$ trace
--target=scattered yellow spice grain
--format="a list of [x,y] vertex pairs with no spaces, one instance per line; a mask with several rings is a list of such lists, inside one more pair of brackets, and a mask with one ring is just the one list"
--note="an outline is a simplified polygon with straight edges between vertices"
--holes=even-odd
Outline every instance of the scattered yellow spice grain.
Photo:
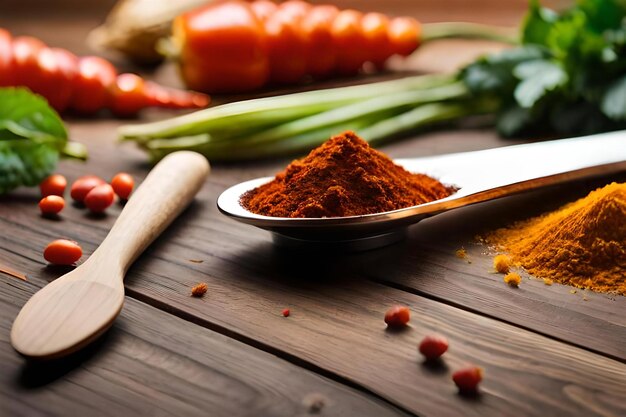
[[543,281],[545,285],[550,286],[553,284],[553,280],[549,278],[543,278]]
[[511,258],[507,255],[505,255],[501,254],[494,257],[493,264],[494,268],[497,272],[505,274],[509,272],[509,269],[512,263]]
[[513,287],[518,287],[521,281],[521,277],[518,273],[512,272],[510,272],[504,276],[504,282]]
[[191,295],[194,297],[201,297],[208,291],[208,287],[206,283],[199,283],[193,287],[191,291]]
[[466,259],[467,257],[467,253],[465,249],[465,248],[462,247],[456,251],[456,256],[461,259]]
[[576,294],[577,292],[577,290],[573,289],[569,291],[571,295],[572,294]]

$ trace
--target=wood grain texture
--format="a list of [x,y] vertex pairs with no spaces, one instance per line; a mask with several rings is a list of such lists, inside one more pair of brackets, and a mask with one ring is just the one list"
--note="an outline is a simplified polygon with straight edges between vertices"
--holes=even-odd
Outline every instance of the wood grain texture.
[[[145,408],[155,413],[184,415],[183,399],[192,397],[195,411],[207,397],[223,415],[281,415],[277,412],[249,408],[248,402],[226,405],[215,398],[229,398],[234,384],[208,373],[210,393],[200,392],[192,382],[197,374],[178,364],[198,361],[211,370],[220,357],[236,379],[250,375],[237,366],[255,368],[243,359],[259,352],[248,347],[242,356],[202,356],[208,353],[188,336],[210,331],[169,316],[174,314],[296,363],[289,385],[304,381],[302,366],[371,392],[421,416],[625,416],[626,369],[624,363],[625,299],[586,294],[588,301],[560,286],[546,287],[527,278],[518,291],[504,286],[499,276],[488,273],[491,260],[485,249],[471,244],[472,233],[551,208],[574,196],[585,193],[596,183],[579,183],[481,205],[429,219],[411,229],[408,241],[379,251],[333,257],[285,252],[272,246],[268,233],[223,218],[214,205],[219,192],[240,181],[276,173],[290,160],[217,165],[197,200],[128,272],[127,293],[170,314],[154,311],[135,315],[133,303],[117,325],[103,347],[78,369],[59,377],[57,386],[45,381],[34,397],[15,378],[2,380],[0,388],[14,414],[34,415],[32,400],[49,403],[61,415],[75,400],[79,411],[89,411],[81,397],[93,399],[103,412]],[[50,240],[65,236],[81,242],[87,257],[100,244],[122,207],[113,206],[105,217],[95,219],[76,207],[67,206],[58,222],[38,217],[36,190],[20,190],[0,200],[0,262],[27,274],[31,283],[39,287],[65,271],[43,267],[41,251]],[[88,145],[91,159],[86,165],[64,162],[58,169],[72,180],[89,172],[108,178],[121,169],[143,179],[148,169],[145,156],[129,144],[114,144],[116,122],[103,119],[94,121],[72,120],[69,125],[72,138]],[[463,1],[454,2],[401,0],[360,2],[358,7],[418,15],[423,21],[453,19],[502,24],[519,20],[525,2]],[[499,139],[492,131],[474,128],[447,130],[441,130],[394,142],[381,148],[394,157],[412,157],[504,146],[516,142]],[[98,18],[68,19],[62,15],[43,24],[32,18],[20,22],[0,12],[0,23],[20,33],[30,33],[82,53],[88,52],[82,41]],[[422,49],[414,59],[396,65],[406,71],[448,71],[475,56],[500,46],[462,42],[441,42]],[[486,374],[481,396],[474,398],[457,397],[449,372],[468,360],[484,367]],[[422,366],[415,347],[423,335],[435,331],[445,334],[452,342],[443,367]],[[395,303],[409,304],[413,312],[412,326],[404,333],[385,332],[382,317],[386,308]],[[253,404],[286,405],[286,415],[298,414],[293,402],[259,388]],[[203,300],[189,301],[190,287],[200,281],[209,283],[209,291]],[[171,66],[164,66],[154,76],[168,85],[179,85]],[[9,277],[9,307],[1,306],[0,311],[17,311],[14,286],[27,285]],[[15,377],[17,356],[4,343],[2,353]],[[463,245],[470,251],[472,264],[456,258],[454,251]],[[172,113],[153,110],[142,115],[144,121],[162,118]],[[155,353],[156,345],[182,353],[185,358]],[[280,371],[270,367],[259,372],[270,381]],[[360,409],[341,408],[342,415],[368,415]],[[286,320],[279,312],[288,306],[293,314]],[[132,363],[139,361],[142,369],[135,378]],[[161,324],[146,330],[152,316]],[[182,385],[180,391],[170,391],[173,380]],[[166,392],[165,404],[152,399]],[[345,80],[305,88],[342,84]],[[79,386],[74,390],[64,391],[68,385]]]
[[[212,203],[203,192],[198,201],[185,214],[185,220],[176,222],[130,270],[126,281],[128,294],[206,327],[214,329],[314,370],[349,380],[420,416],[459,415],[571,416],[620,415],[626,411],[620,399],[626,387],[626,365],[496,321],[411,294],[373,283],[361,277],[354,256],[324,258],[285,253],[273,247],[265,234],[216,217]],[[451,371],[467,361],[484,366],[486,374],[482,395],[471,402],[457,395],[449,377]],[[433,369],[421,365],[416,346],[424,334],[440,332],[450,338],[451,348],[446,355],[444,367]],[[32,280],[41,279],[42,273],[37,273],[37,248],[47,237],[23,227],[22,238],[11,239],[27,259],[14,267],[24,268]],[[385,331],[382,317],[386,308],[394,304],[407,304],[413,312],[412,326],[406,332],[394,333]],[[209,291],[201,303],[190,303],[189,292],[191,285],[200,281],[208,282]],[[14,264],[16,257],[1,251],[1,262]],[[593,393],[585,404],[576,403],[580,392]],[[283,307],[291,308],[291,316],[286,320],[279,314]],[[11,235],[18,231],[15,226],[4,223]],[[94,241],[100,231],[82,236]],[[203,263],[189,262],[199,258]]]
[[335,416],[357,415],[362,416],[402,416],[406,414],[371,396],[302,369],[276,357],[182,320],[132,299],[127,299],[122,315],[109,332],[95,344],[80,353],[57,361],[42,363],[26,363],[14,353],[7,340],[12,320],[22,304],[38,289],[37,285],[2,276],[0,280],[0,416],[27,417],[59,415],[94,416],[225,416],[298,416],[311,415],[311,409],[320,404],[320,415]]

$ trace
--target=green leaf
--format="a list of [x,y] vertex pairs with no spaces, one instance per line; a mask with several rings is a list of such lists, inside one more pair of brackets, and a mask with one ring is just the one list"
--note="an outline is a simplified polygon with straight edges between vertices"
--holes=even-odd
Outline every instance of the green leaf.
[[626,121],[626,75],[613,83],[609,88],[602,99],[601,104],[601,109],[603,113],[611,119],[617,121]]
[[58,160],[59,154],[57,150],[47,144],[40,144],[32,141],[20,140],[0,140],[0,194],[10,191],[20,185],[31,186],[35,186],[55,169]]
[[568,80],[568,76],[562,68],[556,64],[547,60],[535,60],[518,64],[513,71],[514,75],[522,81],[515,89],[514,96],[520,107],[525,108],[531,108],[542,98],[550,92],[565,84]]
[[559,18],[558,14],[552,10],[541,7],[541,6],[538,0],[530,0],[529,10],[525,18],[522,30],[522,44],[534,44],[547,46],[547,39],[553,25]]
[[61,152],[69,156],[81,158],[86,157],[86,151],[82,145],[68,142],[66,129],[56,112],[50,108],[44,99],[24,89],[6,88],[0,88],[0,194],[7,192],[21,185],[35,186],[55,169]]
[[24,138],[36,141],[47,141],[56,142],[60,148],[67,139],[67,133],[63,124],[58,115],[48,104],[46,100],[24,89],[9,88],[0,90],[0,140],[7,139]]
[[580,10],[584,12],[587,17],[588,27],[597,33],[601,33],[609,29],[614,29],[619,27],[623,18],[626,13],[626,0],[578,0],[577,5]]
[[515,105],[506,109],[499,114],[496,125],[499,133],[503,136],[510,137],[518,135],[528,130],[532,124],[533,118],[531,112],[527,109]]
[[523,62],[545,58],[547,54],[543,48],[536,46],[525,46],[506,50],[497,54],[489,55],[466,67],[462,72],[460,76],[472,93],[485,93],[512,94],[518,81],[513,74],[513,69],[519,64]]

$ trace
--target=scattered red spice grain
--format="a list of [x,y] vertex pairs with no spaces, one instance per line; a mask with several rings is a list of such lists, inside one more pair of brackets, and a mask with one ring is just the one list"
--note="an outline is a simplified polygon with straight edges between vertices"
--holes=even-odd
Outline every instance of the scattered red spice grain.
[[424,356],[426,360],[435,360],[442,356],[447,350],[449,346],[449,342],[444,336],[437,334],[431,334],[433,335],[428,335],[423,339],[419,345],[419,349],[420,353]]
[[454,382],[458,388],[460,393],[470,394],[478,392],[478,384],[482,381],[483,377],[483,372],[482,368],[472,365],[465,367],[460,369],[453,373],[452,378]]
[[456,253],[456,257],[462,259],[466,259],[467,257],[467,253],[465,249],[466,248],[461,248],[457,250],[456,249],[455,255]]
[[65,205],[65,201],[64,198],[57,195],[48,195],[40,200],[39,205],[40,210],[43,215],[57,214],[62,211]]
[[503,279],[505,283],[512,287],[516,287],[517,288],[521,282],[521,277],[518,273],[512,272],[511,272],[506,275],[505,275]]
[[286,308],[282,310],[282,313],[283,317],[289,317],[290,313],[290,309]]
[[410,311],[408,307],[404,306],[392,306],[386,313],[384,319],[385,323],[390,327],[402,327],[407,325],[410,319]]
[[512,263],[511,258],[507,255],[505,255],[501,254],[494,257],[493,264],[494,268],[497,272],[505,274],[508,273]]
[[26,275],[15,270],[5,265],[0,264],[0,272],[8,275],[22,280],[27,281],[27,277]]
[[82,250],[78,243],[76,242],[64,239],[59,239],[53,241],[48,244],[44,251],[43,256],[49,263],[59,265],[71,265],[78,261],[82,256]]
[[112,179],[110,183],[115,193],[120,199],[127,200],[129,197],[134,187],[134,181],[131,175],[122,172],[115,175]]
[[71,187],[70,194],[72,199],[78,202],[83,203],[86,196],[91,190],[97,186],[107,183],[104,180],[94,175],[87,175],[79,178],[73,183]]
[[42,197],[46,197],[52,195],[63,196],[65,189],[67,185],[67,179],[62,175],[58,174],[54,174],[45,178],[39,185]]
[[202,297],[208,290],[208,285],[205,283],[200,283],[192,287],[191,294],[194,297]]
[[113,189],[109,184],[104,183],[95,187],[88,192],[84,199],[84,203],[87,208],[91,211],[95,213],[100,213],[113,204],[115,197]]

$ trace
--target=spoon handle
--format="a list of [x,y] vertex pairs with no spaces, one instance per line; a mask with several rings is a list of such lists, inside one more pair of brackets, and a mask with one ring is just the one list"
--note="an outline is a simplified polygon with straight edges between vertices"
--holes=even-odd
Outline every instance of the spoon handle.
[[462,187],[457,196],[492,190],[512,186],[511,191],[534,188],[592,175],[608,174],[622,169],[626,160],[626,131],[613,132],[583,137],[542,142],[471,152],[443,155],[435,157],[397,160],[410,171],[426,173],[446,183]]
[[[101,264],[119,267],[124,273],[133,262],[158,235],[163,231],[192,200],[205,181],[210,169],[209,164],[203,155],[188,151],[180,151],[168,155],[155,166],[140,186],[130,198],[108,235],[90,259]],[[97,274],[98,279],[111,279],[116,274]]]

